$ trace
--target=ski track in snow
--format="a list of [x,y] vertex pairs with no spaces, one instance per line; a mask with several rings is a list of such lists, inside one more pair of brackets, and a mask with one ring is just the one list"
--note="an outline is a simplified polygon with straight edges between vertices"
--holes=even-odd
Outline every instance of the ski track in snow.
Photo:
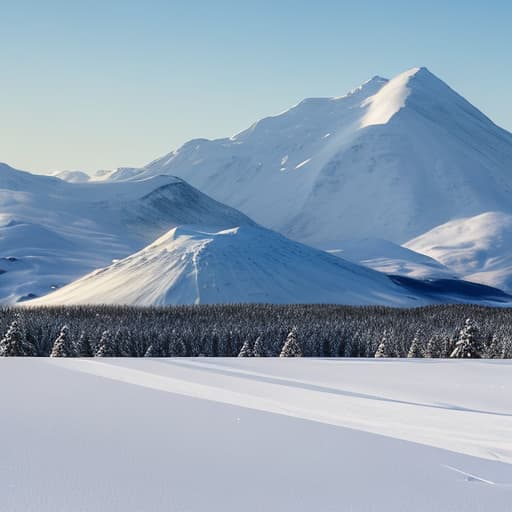
[[[131,360],[93,360],[73,359],[65,361],[65,368],[135,385],[194,398],[206,400],[343,427],[378,434],[492,460],[512,463],[512,417],[508,414],[394,400],[387,398],[334,390],[303,380],[285,379],[263,373],[255,373],[198,361],[186,360],[152,360],[154,373],[129,367]],[[207,379],[212,369],[218,373],[213,385]],[[58,360],[48,360],[52,364],[62,365]]]

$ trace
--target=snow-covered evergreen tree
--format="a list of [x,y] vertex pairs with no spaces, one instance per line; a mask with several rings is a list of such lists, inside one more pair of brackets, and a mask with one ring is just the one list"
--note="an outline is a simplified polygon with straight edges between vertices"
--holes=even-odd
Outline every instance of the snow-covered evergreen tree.
[[298,340],[297,331],[295,326],[289,333],[280,353],[280,357],[303,357],[303,351],[301,346]]
[[93,357],[93,351],[88,334],[86,332],[82,332],[79,339],[77,343],[76,351],[78,357]]
[[253,349],[253,357],[264,357],[265,353],[263,348],[261,336],[258,336],[254,344]]
[[113,342],[112,336],[110,330],[105,330],[102,335],[98,344],[97,349],[95,355],[97,357],[116,357],[117,355]]
[[26,340],[23,330],[18,319],[15,319],[11,324],[8,330],[0,342],[0,355],[6,357],[36,356],[36,350],[34,345]]
[[375,358],[386,358],[391,357],[388,338],[387,337],[387,333],[385,330],[384,332],[377,349],[374,355]]
[[419,333],[417,333],[413,339],[413,340],[410,346],[407,356],[409,358],[418,358],[422,357],[422,356],[419,343]]
[[454,349],[450,355],[451,358],[481,358],[482,355],[483,345],[479,336],[478,326],[469,318],[467,318],[465,324],[460,333]]
[[70,337],[68,325],[63,325],[59,335],[55,341],[53,345],[52,351],[50,355],[52,357],[76,357],[77,353],[76,349]]
[[251,348],[249,339],[246,339],[238,355],[238,357],[251,357],[253,356],[253,352]]

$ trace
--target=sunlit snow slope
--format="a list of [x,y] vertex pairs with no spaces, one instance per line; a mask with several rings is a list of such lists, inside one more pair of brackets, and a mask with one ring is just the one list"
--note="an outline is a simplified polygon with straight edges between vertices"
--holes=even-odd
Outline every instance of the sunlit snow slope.
[[43,298],[27,303],[28,305],[51,304],[100,304],[104,303],[145,305],[209,303],[332,303],[355,304],[419,305],[426,302],[392,282],[387,276],[285,238],[279,234],[257,226],[245,226],[223,231],[197,230],[186,227],[175,228],[152,244],[135,254],[94,272]]
[[512,215],[499,212],[487,212],[477,216],[455,220],[437,227],[405,244],[407,248],[432,257],[455,271],[460,276],[467,280],[485,284],[510,291],[512,290]]
[[0,511],[44,512],[71,511],[118,512],[260,512],[264,511],[325,512],[509,512],[512,497],[512,367],[510,361],[370,360],[236,358],[196,359],[103,359],[0,358],[0,387],[8,392],[0,393],[0,435],[4,440],[0,468]]
[[[258,222],[290,237],[326,249],[340,249],[337,243],[345,239],[375,237],[403,243],[447,221],[488,211],[512,211],[510,196],[512,189],[512,135],[499,127],[425,68],[414,68],[388,81],[377,76],[342,98],[308,98],[284,113],[261,120],[248,129],[230,138],[215,140],[194,140],[141,169],[137,177],[165,173],[180,176],[214,198],[239,209]],[[109,179],[118,178],[114,172]]]

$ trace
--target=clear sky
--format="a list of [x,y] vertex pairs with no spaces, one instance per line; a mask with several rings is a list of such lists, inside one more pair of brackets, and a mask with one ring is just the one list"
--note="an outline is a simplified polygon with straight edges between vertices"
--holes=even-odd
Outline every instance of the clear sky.
[[230,136],[263,117],[285,109],[307,96],[339,96],[376,74],[389,77],[414,66],[426,66],[506,129],[512,130],[512,2],[508,0],[379,1],[357,0],[241,0],[237,1],[107,0],[0,0],[0,94],[0,160],[19,168],[41,172],[74,169],[88,170],[141,165],[174,149],[190,138]]

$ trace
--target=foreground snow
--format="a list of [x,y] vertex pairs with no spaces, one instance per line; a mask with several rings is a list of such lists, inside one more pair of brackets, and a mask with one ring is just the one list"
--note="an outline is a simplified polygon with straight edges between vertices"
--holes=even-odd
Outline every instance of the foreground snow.
[[0,396],[0,435],[9,441],[2,448],[0,510],[51,512],[75,510],[176,511],[350,510],[355,511],[509,510],[512,494],[512,363],[508,361],[371,360],[179,359],[54,360],[48,359],[1,359],[0,378],[4,392]]

